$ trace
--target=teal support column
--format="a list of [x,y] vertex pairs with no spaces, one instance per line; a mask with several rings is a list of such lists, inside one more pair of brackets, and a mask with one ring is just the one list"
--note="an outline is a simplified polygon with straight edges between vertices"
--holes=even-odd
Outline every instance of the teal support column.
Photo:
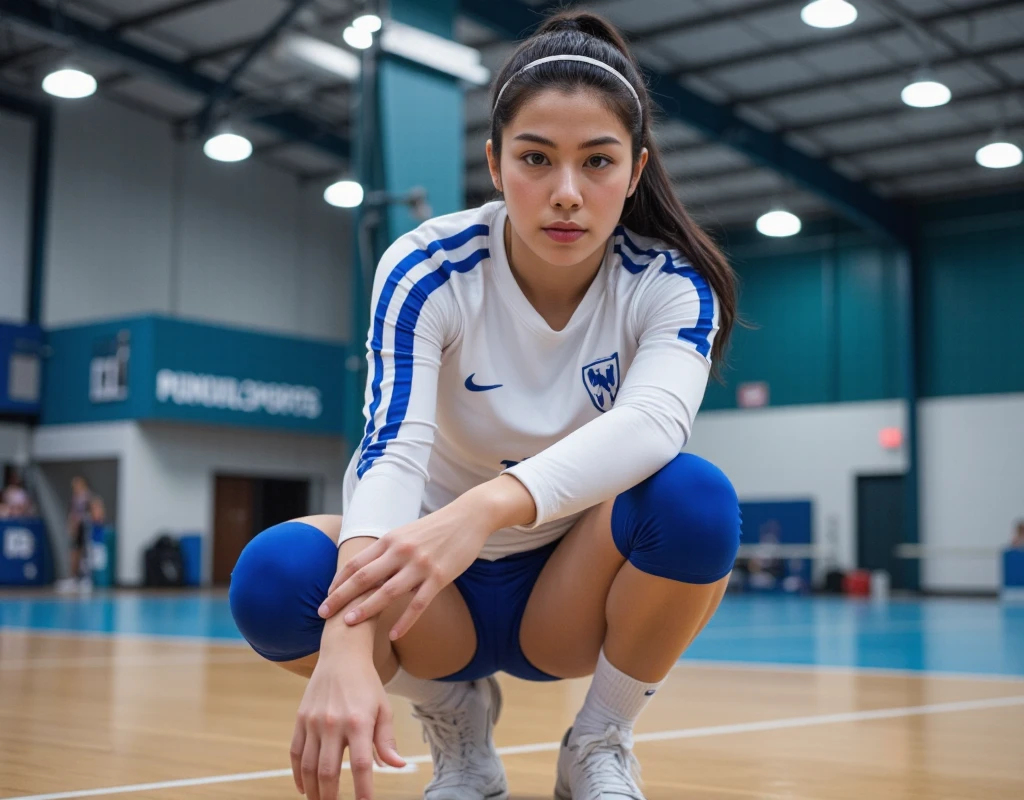
[[[352,210],[351,219],[350,321],[348,349],[344,365],[346,401],[344,431],[347,460],[360,445],[364,432],[363,405],[368,368],[366,358],[366,345],[369,327],[371,298],[374,270],[383,249],[379,244],[382,214],[386,219],[387,208],[370,207],[364,205]],[[375,40],[375,45],[362,53],[360,81],[354,88],[351,109],[353,124],[353,156],[349,176],[362,185],[367,195],[383,189],[383,178],[379,146],[379,122],[377,98],[379,52],[379,42]]]
[[[424,187],[434,217],[464,209],[464,91],[457,79],[386,54],[381,54],[378,73],[380,134],[386,189],[390,194],[403,195],[416,186]],[[391,17],[398,22],[452,39],[457,0],[392,0],[390,7]],[[404,206],[392,206],[388,210],[388,244],[419,224]]]

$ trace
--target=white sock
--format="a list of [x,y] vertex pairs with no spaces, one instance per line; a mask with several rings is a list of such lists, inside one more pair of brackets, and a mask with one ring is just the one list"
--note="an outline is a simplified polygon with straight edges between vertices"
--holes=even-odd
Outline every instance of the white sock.
[[415,705],[425,707],[433,707],[444,706],[457,692],[463,682],[446,682],[423,679],[411,675],[399,665],[397,672],[384,686],[385,690],[388,694],[407,698]]
[[664,681],[646,683],[635,679],[619,670],[608,661],[602,648],[594,676],[583,706],[577,716],[574,725],[573,736],[579,733],[604,734],[609,724],[631,730],[640,713]]

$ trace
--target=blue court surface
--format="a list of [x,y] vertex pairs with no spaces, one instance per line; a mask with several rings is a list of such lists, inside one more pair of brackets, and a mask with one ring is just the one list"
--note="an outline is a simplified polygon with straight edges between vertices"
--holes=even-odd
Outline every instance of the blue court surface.
[[[891,601],[887,603],[836,598],[812,598],[727,596],[714,619],[686,654],[687,659],[722,662],[866,668],[1000,676],[1024,676],[1024,606],[1005,605],[993,600],[932,599]],[[138,635],[210,640],[218,643],[243,642],[232,621],[225,594],[148,595],[141,593],[109,593],[86,598],[0,597],[0,628],[100,635]]]

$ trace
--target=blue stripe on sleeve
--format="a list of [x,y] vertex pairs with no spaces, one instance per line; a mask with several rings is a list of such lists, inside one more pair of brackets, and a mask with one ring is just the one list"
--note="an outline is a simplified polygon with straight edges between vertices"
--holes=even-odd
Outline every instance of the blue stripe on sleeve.
[[[615,235],[622,235],[623,243],[639,256],[648,256],[651,260],[663,255],[666,261],[660,270],[665,273],[679,275],[689,279],[697,292],[700,304],[697,323],[691,328],[681,328],[678,333],[679,339],[691,342],[702,356],[707,357],[711,349],[710,336],[713,327],[714,305],[712,292],[706,280],[695,268],[688,264],[676,266],[672,260],[670,251],[649,249],[643,250],[630,240],[622,225],[615,229]],[[635,274],[644,271],[650,262],[639,265],[627,259],[620,245],[616,245],[615,252],[621,253],[623,266],[630,272]]]
[[491,254],[485,247],[476,251],[464,260],[453,263],[445,259],[437,269],[422,278],[413,286],[401,308],[396,325],[394,365],[395,373],[394,386],[385,421],[372,445],[365,441],[357,468],[357,475],[361,478],[372,466],[375,460],[384,454],[388,442],[396,438],[408,409],[413,377],[415,331],[422,309],[432,293],[447,282],[453,272],[465,273],[470,271]]
[[371,348],[374,354],[374,370],[371,386],[372,397],[364,437],[360,449],[365,451],[372,440],[375,428],[375,417],[382,401],[381,385],[384,373],[383,362],[380,351],[383,346],[383,334],[387,312],[396,290],[403,278],[416,266],[432,256],[439,251],[459,248],[475,237],[489,235],[489,225],[476,224],[450,237],[431,242],[426,248],[413,251],[400,261],[392,270],[383,288],[375,309],[373,334],[371,341]]

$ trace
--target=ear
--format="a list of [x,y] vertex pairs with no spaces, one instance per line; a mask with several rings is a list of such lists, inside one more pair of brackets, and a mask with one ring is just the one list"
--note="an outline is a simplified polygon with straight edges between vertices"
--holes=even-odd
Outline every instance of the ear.
[[498,192],[502,192],[501,181],[500,168],[493,149],[492,141],[488,139],[485,146],[485,149],[489,170],[493,185]]
[[629,189],[627,193],[627,197],[632,197],[636,190],[642,173],[648,161],[649,155],[649,150],[645,147],[641,151],[634,167]]

